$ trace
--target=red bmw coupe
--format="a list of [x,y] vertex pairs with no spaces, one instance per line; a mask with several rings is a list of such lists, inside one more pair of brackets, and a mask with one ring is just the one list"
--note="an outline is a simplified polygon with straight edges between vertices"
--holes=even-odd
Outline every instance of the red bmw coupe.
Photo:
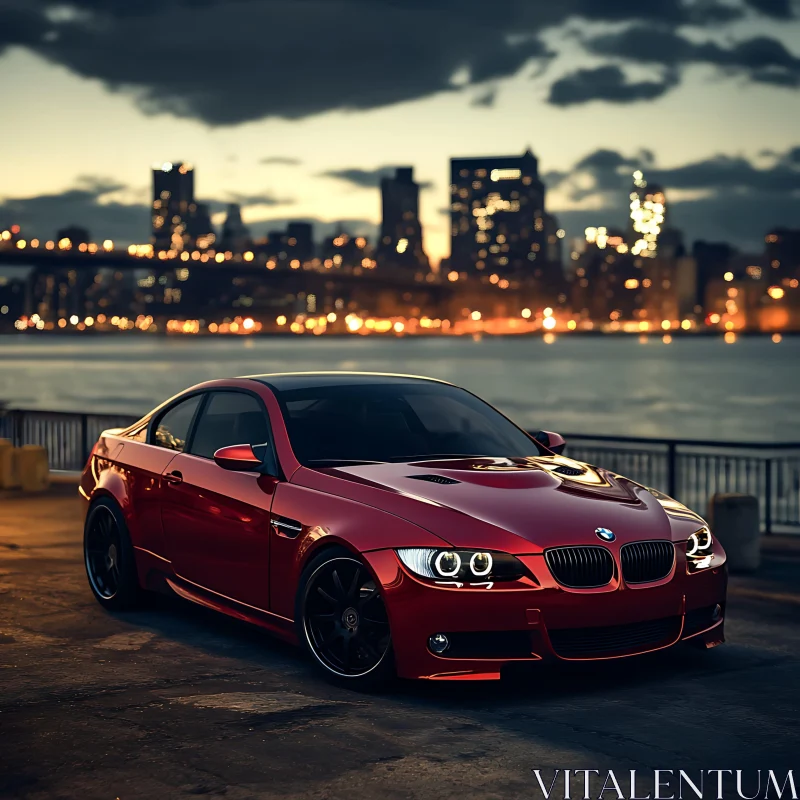
[[268,375],[206,382],[173,397],[129,428],[105,431],[93,449],[79,487],[86,504],[85,563],[91,590],[105,608],[133,608],[145,590],[170,590],[192,601],[261,626],[308,649],[317,665],[330,676],[349,683],[379,683],[393,676],[435,679],[491,679],[513,661],[615,659],[660,649],[688,640],[704,648],[722,643],[727,578],[724,551],[701,518],[673,499],[614,473],[563,456],[564,439],[549,432],[531,436],[474,394],[444,382],[408,376],[336,372]]

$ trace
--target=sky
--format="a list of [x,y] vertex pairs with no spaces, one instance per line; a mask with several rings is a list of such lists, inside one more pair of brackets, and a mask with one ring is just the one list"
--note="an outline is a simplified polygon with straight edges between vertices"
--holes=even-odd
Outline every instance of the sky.
[[4,87],[0,118],[0,226],[19,222],[31,237],[50,238],[66,224],[83,224],[95,238],[127,243],[149,240],[150,165],[167,161],[194,164],[197,198],[211,202],[218,223],[227,202],[241,202],[245,221],[257,236],[297,218],[317,222],[319,234],[330,232],[340,221],[353,233],[372,233],[380,217],[379,178],[394,166],[412,166],[421,185],[421,215],[426,249],[434,262],[449,254],[449,158],[457,156],[520,154],[529,146],[537,156],[548,191],[546,203],[572,238],[589,225],[623,226],[632,171],[639,169],[667,190],[669,223],[684,230],[687,239],[728,240],[747,253],[760,251],[766,231],[777,225],[800,227],[800,2],[793,0],[463,0],[82,0],[54,3],[43,0],[0,0],[0,85]]

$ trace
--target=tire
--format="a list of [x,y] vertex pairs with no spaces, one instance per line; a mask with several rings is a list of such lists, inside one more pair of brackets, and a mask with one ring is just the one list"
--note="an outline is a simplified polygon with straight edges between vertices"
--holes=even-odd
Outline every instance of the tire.
[[344,548],[337,547],[324,551],[310,561],[302,573],[298,590],[295,615],[298,637],[317,668],[329,680],[339,685],[362,691],[372,691],[388,687],[396,677],[395,664],[388,618],[379,587],[362,560]]
[[121,510],[115,501],[103,496],[93,503],[87,515],[84,530],[84,563],[90,588],[95,597],[101,605],[111,611],[124,611],[133,610],[141,606],[144,593],[140,587],[132,544]]

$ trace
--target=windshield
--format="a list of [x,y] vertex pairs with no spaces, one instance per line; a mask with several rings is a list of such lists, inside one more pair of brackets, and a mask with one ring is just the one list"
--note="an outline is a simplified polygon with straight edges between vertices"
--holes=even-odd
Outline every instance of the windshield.
[[324,386],[276,392],[283,411],[292,447],[299,461],[305,465],[318,466],[340,462],[384,462],[472,456],[510,457],[536,456],[543,452],[531,438],[489,405],[464,390],[445,384],[421,382]]

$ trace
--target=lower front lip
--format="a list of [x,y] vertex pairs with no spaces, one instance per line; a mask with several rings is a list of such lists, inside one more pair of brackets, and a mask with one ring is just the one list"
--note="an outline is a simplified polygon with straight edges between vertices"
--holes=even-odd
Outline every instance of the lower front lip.
[[[681,619],[686,609],[724,605],[726,582],[724,571],[709,570],[705,573],[688,576],[683,567],[662,583],[632,588],[623,584],[594,590],[568,590],[551,582],[538,587],[515,582],[514,587],[470,588],[441,587],[419,581],[405,572],[393,551],[374,551],[365,555],[381,584],[391,625],[398,671],[402,677],[433,677],[448,673],[496,678],[503,664],[515,661],[536,661],[549,658],[562,659],[550,643],[549,631],[607,627],[669,619]],[[509,658],[452,658],[446,653],[437,656],[428,647],[430,636],[456,633],[496,635],[513,632],[531,635],[530,652]],[[668,646],[682,635],[682,625],[673,631],[674,637],[661,646]],[[522,560],[539,561],[539,574],[544,559],[534,556]]]

